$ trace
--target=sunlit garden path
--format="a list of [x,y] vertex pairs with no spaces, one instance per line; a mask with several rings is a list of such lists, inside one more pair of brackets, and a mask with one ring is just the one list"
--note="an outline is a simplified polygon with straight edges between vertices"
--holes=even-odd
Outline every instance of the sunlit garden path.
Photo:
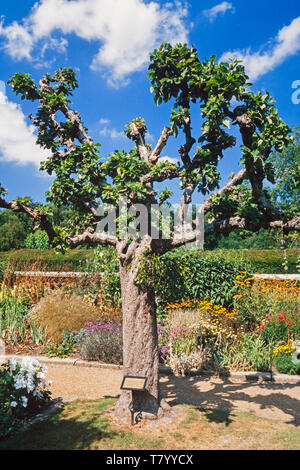
[[[260,417],[272,419],[295,425],[300,425],[300,380],[295,379],[292,383],[251,383],[233,378],[224,380],[216,377],[177,377],[173,375],[161,374],[160,379],[162,394],[167,397],[167,401],[172,405],[183,404],[190,404],[211,409],[221,409],[230,412],[237,411],[250,412]],[[115,368],[81,367],[69,365],[53,364],[47,364],[48,370],[48,379],[53,381],[50,387],[54,398],[60,398],[65,402],[77,399],[96,399],[104,397],[115,397],[119,396],[122,377],[122,369]]]

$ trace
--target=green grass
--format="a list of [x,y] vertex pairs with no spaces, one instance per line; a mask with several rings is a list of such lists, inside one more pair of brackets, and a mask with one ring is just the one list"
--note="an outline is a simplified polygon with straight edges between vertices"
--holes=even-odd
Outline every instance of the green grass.
[[114,398],[90,401],[74,401],[50,416],[45,421],[34,424],[28,429],[0,442],[0,450],[163,450],[230,449],[265,450],[300,450],[300,431],[299,427],[264,418],[258,417],[251,413],[204,409],[188,405],[183,405],[184,417],[176,423],[159,428],[155,427],[147,429],[143,426],[132,428],[128,425],[120,427],[111,424],[104,412],[115,402]]

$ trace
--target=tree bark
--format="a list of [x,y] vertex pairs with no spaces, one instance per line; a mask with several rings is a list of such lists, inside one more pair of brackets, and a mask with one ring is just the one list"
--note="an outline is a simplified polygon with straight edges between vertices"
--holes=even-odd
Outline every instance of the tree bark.
[[136,265],[134,269],[129,266],[120,266],[120,272],[122,299],[123,323],[123,369],[124,375],[137,376],[143,376],[147,377],[146,391],[121,391],[121,395],[114,409],[113,414],[130,419],[129,405],[132,399],[134,410],[140,419],[156,419],[159,413],[160,405],[158,367],[159,366],[158,343],[155,297],[153,290],[144,290],[139,286],[137,286],[135,281]]

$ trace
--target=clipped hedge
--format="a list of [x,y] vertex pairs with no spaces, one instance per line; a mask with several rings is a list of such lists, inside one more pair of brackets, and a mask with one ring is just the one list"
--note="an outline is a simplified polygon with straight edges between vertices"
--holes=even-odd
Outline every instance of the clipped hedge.
[[43,268],[40,270],[55,271],[81,271],[86,259],[91,259],[93,256],[93,250],[82,249],[74,250],[70,250],[63,254],[49,249],[45,250],[39,249],[22,249],[20,250],[13,250],[4,252],[0,252],[0,270],[4,268],[8,263],[16,270],[24,270],[31,267]]
[[[91,260],[93,256],[93,249],[76,249],[70,250],[63,254],[57,253],[53,250],[29,249],[22,249],[4,252],[0,252],[0,264],[10,262],[19,270],[32,265],[39,263],[43,266],[45,270],[62,271],[66,270],[71,271],[81,271],[87,259]],[[300,255],[300,249],[287,250],[288,271],[285,270],[283,264],[283,251],[279,249],[262,250],[244,249],[236,250],[226,249],[218,250],[204,252],[204,256],[211,256],[211,254],[215,254],[219,256],[223,256],[227,259],[238,259],[242,260],[250,266],[253,272],[273,274],[283,274],[288,273],[293,274],[297,273],[297,259]],[[197,252],[202,256],[203,252]]]

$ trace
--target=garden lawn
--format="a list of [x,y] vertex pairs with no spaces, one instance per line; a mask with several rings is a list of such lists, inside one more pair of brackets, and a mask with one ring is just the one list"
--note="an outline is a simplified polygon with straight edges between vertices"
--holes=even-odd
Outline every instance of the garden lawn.
[[130,426],[117,427],[110,423],[105,413],[108,407],[114,403],[115,399],[101,399],[90,401],[75,401],[69,404],[49,417],[45,421],[34,424],[27,430],[19,433],[13,437],[0,442],[0,450],[182,450],[186,449],[191,450],[235,449],[248,450],[300,450],[300,428],[276,421],[258,417],[251,413],[203,409],[188,405],[181,405],[185,416],[175,424],[159,428],[144,429],[141,425],[133,430]]

